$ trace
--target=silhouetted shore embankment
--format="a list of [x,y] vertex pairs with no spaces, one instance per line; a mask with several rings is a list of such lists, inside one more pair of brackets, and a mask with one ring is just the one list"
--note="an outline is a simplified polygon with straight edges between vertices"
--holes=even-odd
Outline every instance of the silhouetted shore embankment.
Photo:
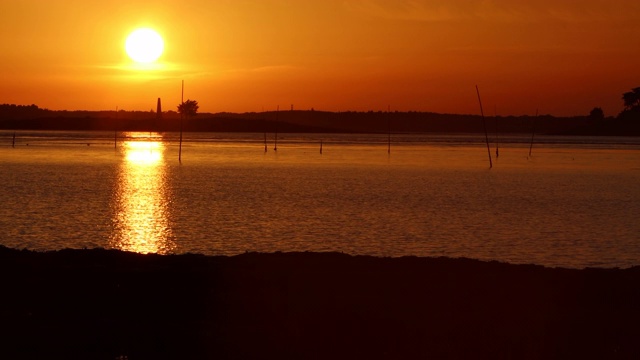
[[36,108],[16,112],[0,112],[0,130],[63,130],[140,131],[174,132],[181,130],[189,132],[244,132],[317,133],[426,133],[485,133],[485,123],[489,133],[525,133],[530,134],[534,130],[539,134],[562,135],[589,135],[640,136],[640,119],[632,117],[628,119],[609,118],[596,120],[587,116],[565,117],[555,117],[550,115],[489,117],[484,119],[478,115],[442,114],[426,112],[358,112],[292,111],[249,113],[204,113],[181,120],[179,114],[172,112],[167,112],[158,117],[154,112],[76,111],[77,112],[44,110]]
[[375,358],[396,359],[441,358],[464,359],[631,359],[640,357],[640,267],[629,269],[551,269],[538,266],[442,258],[390,258],[356,257],[334,253],[303,253],[247,254],[231,257],[141,255],[110,250],[69,250],[41,253],[0,248],[0,268],[3,277],[0,301],[0,359],[32,358],[137,359],[366,359]]

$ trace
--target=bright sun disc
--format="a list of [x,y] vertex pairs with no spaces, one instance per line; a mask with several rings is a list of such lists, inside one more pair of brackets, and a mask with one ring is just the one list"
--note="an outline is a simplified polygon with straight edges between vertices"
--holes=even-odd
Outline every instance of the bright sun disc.
[[142,28],[134,31],[127,37],[125,45],[126,52],[131,59],[139,63],[150,63],[155,61],[162,55],[164,48],[164,43],[162,38],[158,33],[151,29],[146,28]]

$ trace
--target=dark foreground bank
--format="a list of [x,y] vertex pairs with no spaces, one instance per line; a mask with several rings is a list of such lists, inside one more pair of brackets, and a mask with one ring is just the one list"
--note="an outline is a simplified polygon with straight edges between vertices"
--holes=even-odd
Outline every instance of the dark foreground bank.
[[0,293],[0,358],[131,359],[320,359],[423,358],[446,359],[595,359],[640,358],[640,268],[571,270],[446,258],[389,258],[355,257],[333,253],[251,254],[229,257],[143,255],[103,250],[70,250],[42,253],[12,250],[0,247],[2,282]]

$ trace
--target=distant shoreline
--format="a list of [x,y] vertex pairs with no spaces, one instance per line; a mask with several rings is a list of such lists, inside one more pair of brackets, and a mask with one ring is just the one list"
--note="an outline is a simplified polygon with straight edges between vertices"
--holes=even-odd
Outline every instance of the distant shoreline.
[[462,115],[419,112],[331,112],[308,110],[250,113],[203,113],[181,121],[179,114],[173,111],[162,113],[159,118],[154,112],[98,111],[52,111],[26,107],[27,109],[0,112],[0,130],[91,130],[114,131],[148,131],[169,132],[181,130],[192,132],[233,132],[334,133],[483,133],[486,129],[491,134],[535,133],[553,135],[575,135],[640,136],[640,121],[614,118],[594,119],[588,116],[568,117],[555,117],[550,115],[487,117],[483,120],[480,115]]
[[0,270],[4,275],[0,310],[2,353],[10,358],[33,358],[60,357],[113,359],[123,355],[131,359],[262,358],[472,358],[476,359],[513,358],[635,358],[639,356],[640,291],[640,268],[574,270],[446,258],[380,258],[329,253],[281,253],[210,257],[199,255],[143,255],[112,250],[63,250],[55,252],[18,251],[0,246]]

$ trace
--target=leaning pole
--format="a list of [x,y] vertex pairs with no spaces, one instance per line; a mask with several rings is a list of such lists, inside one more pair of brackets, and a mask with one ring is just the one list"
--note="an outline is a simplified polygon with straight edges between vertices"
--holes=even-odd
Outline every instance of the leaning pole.
[[492,160],[490,147],[488,138],[488,134],[486,124],[485,118],[484,116],[482,104],[479,92],[478,86],[476,84],[476,89],[479,102],[480,106],[481,114],[483,122],[484,129],[486,142],[488,153],[489,160],[490,164],[490,168],[492,168]]

